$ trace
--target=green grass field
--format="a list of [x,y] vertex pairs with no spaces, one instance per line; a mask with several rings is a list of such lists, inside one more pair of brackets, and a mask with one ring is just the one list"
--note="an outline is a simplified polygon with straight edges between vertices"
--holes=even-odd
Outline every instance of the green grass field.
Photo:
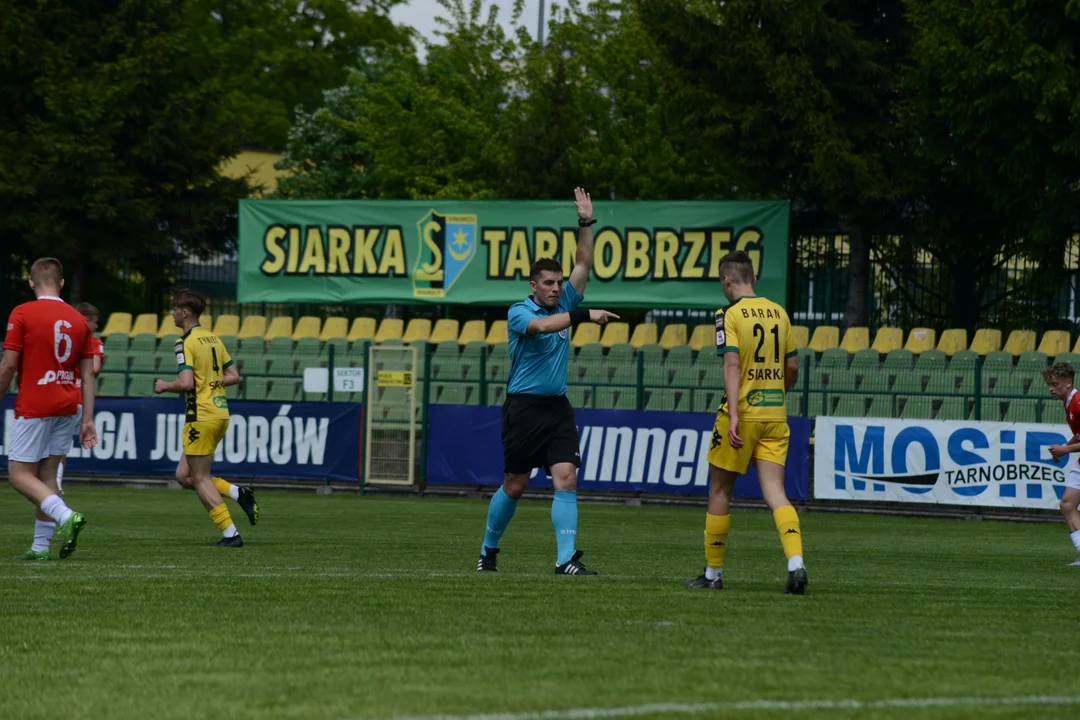
[[503,541],[498,575],[473,572],[487,505],[478,501],[261,493],[262,522],[251,529],[234,503],[229,506],[249,546],[237,551],[211,548],[218,534],[192,494],[177,491],[100,489],[73,485],[67,501],[90,517],[77,554],[67,561],[23,565],[8,558],[30,546],[33,508],[8,487],[0,495],[0,718],[276,718],[333,719],[507,713],[505,720],[608,717],[839,718],[1015,718],[1080,716],[1073,676],[1077,653],[1074,626],[1080,569],[1064,567],[1071,558],[1064,524],[1017,524],[803,513],[810,586],[804,598],[781,595],[786,567],[769,513],[749,511],[735,513],[723,592],[684,590],[680,581],[700,571],[703,509],[581,505],[579,546],[600,577],[556,577],[548,503],[523,501]]

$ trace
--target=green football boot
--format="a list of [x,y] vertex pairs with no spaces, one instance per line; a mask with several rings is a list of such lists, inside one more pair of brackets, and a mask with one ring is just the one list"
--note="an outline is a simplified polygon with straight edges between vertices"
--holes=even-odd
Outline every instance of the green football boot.
[[59,548],[59,559],[65,559],[75,552],[78,536],[88,520],[82,513],[75,512],[62,524],[57,526],[52,539],[52,548]]
[[14,556],[14,560],[21,561],[50,561],[50,550],[39,551],[35,551],[31,549],[20,555]]

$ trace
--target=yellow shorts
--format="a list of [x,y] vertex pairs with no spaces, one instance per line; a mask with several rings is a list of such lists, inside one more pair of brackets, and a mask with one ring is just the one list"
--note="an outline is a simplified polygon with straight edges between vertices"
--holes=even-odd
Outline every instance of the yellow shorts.
[[790,431],[787,421],[765,422],[751,422],[739,420],[739,434],[744,446],[738,449],[733,449],[728,441],[729,417],[726,413],[718,413],[708,456],[709,463],[723,469],[738,473],[745,473],[752,459],[766,461],[785,466],[789,443]]
[[185,455],[202,456],[214,454],[220,442],[224,437],[229,424],[228,418],[220,420],[198,421],[186,423],[183,429],[183,451]]

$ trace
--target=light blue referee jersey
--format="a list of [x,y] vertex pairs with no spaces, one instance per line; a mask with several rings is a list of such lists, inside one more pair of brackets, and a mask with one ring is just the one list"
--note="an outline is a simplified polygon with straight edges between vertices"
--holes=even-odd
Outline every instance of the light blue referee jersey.
[[508,314],[508,330],[510,365],[507,393],[546,396],[556,396],[565,395],[567,388],[566,382],[570,342],[568,328],[556,333],[528,335],[527,326],[531,320],[571,311],[581,304],[583,297],[568,280],[563,285],[559,301],[556,307],[550,311],[536,304],[531,296],[510,307]]

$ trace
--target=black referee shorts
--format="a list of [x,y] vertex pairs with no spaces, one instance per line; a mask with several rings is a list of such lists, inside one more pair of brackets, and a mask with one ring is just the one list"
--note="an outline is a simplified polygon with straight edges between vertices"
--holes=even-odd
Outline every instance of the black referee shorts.
[[501,426],[504,455],[504,472],[511,474],[530,474],[536,467],[544,467],[549,474],[552,465],[569,462],[580,468],[579,444],[573,408],[565,396],[546,396],[514,394],[507,396],[503,406]]

